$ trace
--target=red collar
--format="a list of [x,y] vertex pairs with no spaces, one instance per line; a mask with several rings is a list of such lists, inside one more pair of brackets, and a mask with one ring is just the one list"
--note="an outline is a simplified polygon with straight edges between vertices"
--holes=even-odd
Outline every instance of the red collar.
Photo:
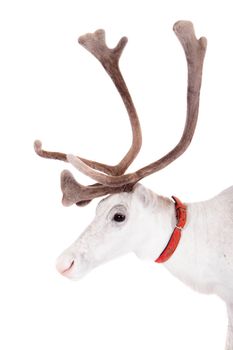
[[155,261],[155,262],[160,263],[166,262],[173,254],[175,251],[179,243],[181,236],[181,232],[184,227],[186,223],[187,215],[187,207],[176,197],[172,196],[172,197],[175,202],[176,215],[177,219],[177,223],[175,228],[173,232],[167,245],[161,254]]

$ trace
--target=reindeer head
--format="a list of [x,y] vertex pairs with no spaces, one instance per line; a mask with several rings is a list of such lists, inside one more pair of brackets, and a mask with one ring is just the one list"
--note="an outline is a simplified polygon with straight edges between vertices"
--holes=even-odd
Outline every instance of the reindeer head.
[[[86,205],[94,198],[112,194],[100,202],[96,211],[96,216],[93,222],[74,244],[59,257],[57,266],[59,271],[68,277],[77,278],[96,266],[115,257],[130,251],[137,252],[138,246],[142,244],[142,237],[138,229],[142,211],[144,218],[143,222],[146,223],[146,215],[149,201],[158,203],[156,196],[152,196],[151,192],[137,183],[145,177],[165,167],[185,152],[191,141],[195,130],[198,114],[203,62],[207,43],[205,38],[196,39],[192,23],[185,21],[179,21],[174,26],[174,30],[184,50],[187,61],[188,71],[187,106],[187,113],[186,122],[182,136],[177,145],[167,154],[160,159],[132,173],[124,174],[137,155],[141,147],[142,140],[140,124],[133,102],[119,68],[119,60],[128,38],[123,37],[115,48],[111,49],[106,46],[105,39],[105,34],[103,30],[98,30],[92,34],[87,34],[79,38],[79,42],[99,60],[111,78],[122,98],[128,113],[132,130],[132,145],[124,157],[117,165],[113,166],[82,158],[78,156],[68,155],[58,152],[43,151],[41,141],[35,141],[34,147],[37,154],[42,157],[46,158],[62,160],[70,163],[80,171],[96,181],[98,183],[87,186],[80,185],[68,170],[64,170],[61,175],[61,187],[63,194],[63,204],[68,206],[74,204],[81,206]],[[164,205],[171,206],[165,199]]]
[[[149,255],[143,248],[146,238],[147,230],[146,226],[150,224],[151,208],[155,211],[161,209],[161,204],[156,195],[151,191],[145,188],[140,184],[136,184],[133,190],[129,193],[123,192],[109,196],[101,200],[97,206],[95,218],[87,228],[71,246],[63,252],[57,260],[57,269],[62,275],[72,279],[78,279],[94,268],[108,261],[130,252],[134,252],[142,258],[141,254]],[[156,250],[161,250],[160,246],[156,241],[156,235],[154,245],[156,249],[152,251],[152,255],[156,254]],[[170,204],[164,198],[164,205],[169,206]]]

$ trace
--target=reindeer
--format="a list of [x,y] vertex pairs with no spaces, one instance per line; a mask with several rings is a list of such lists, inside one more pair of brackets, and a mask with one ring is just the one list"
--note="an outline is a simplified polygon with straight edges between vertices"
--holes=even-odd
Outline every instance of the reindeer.
[[101,30],[80,37],[78,42],[98,59],[111,78],[122,98],[129,116],[132,130],[132,143],[130,149],[118,164],[113,166],[75,156],[57,152],[43,151],[41,141],[35,141],[34,147],[37,154],[42,157],[66,161],[83,173],[98,182],[88,186],[80,185],[68,170],[64,170],[61,175],[61,187],[63,194],[62,202],[66,206],[74,204],[81,206],[88,204],[94,198],[110,195],[101,200],[97,207],[96,216],[93,221],[76,241],[60,255],[57,261],[57,269],[65,277],[76,280],[82,277],[94,268],[105,262],[131,251],[135,252],[139,258],[153,260],[158,263],[162,263],[170,272],[186,284],[198,291],[204,293],[214,293],[226,302],[229,322],[226,346],[226,350],[233,350],[233,191],[233,187],[227,189],[212,199],[197,203],[183,203],[177,198],[169,199],[156,194],[138,182],[145,177],[162,169],[183,154],[191,142],[197,122],[203,63],[207,45],[206,38],[202,37],[197,41],[192,23],[187,21],[179,21],[174,26],[174,30],[184,50],[188,68],[187,111],[186,122],[182,136],[178,144],[167,154],[160,159],[132,173],[125,174],[127,169],[136,157],[141,147],[142,140],[140,124],[133,102],[119,68],[119,60],[128,38],[123,37],[113,49],[108,48],[105,42],[105,32]]

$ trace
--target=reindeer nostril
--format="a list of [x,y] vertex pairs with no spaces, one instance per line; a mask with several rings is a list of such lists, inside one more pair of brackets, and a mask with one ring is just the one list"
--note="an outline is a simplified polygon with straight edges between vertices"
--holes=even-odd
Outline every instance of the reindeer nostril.
[[71,270],[75,263],[75,260],[73,259],[59,259],[57,263],[56,267],[59,273],[62,273],[60,274],[64,275]]
[[70,270],[74,264],[74,259],[70,264],[70,266],[62,271],[62,273],[64,273]]

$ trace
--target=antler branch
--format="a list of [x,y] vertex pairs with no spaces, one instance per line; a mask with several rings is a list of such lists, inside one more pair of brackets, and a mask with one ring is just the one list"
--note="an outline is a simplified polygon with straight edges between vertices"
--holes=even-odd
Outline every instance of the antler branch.
[[[79,157],[76,158],[78,159],[91,168],[111,175],[122,175],[133,161],[141,148],[142,140],[140,124],[135,107],[119,68],[119,60],[127,41],[126,37],[121,38],[121,39],[115,48],[111,49],[107,47],[105,40],[105,32],[102,30],[97,30],[94,34],[89,33],[79,38],[79,43],[95,56],[101,63],[113,81],[122,98],[128,113],[131,125],[133,138],[131,147],[127,153],[117,165],[113,166],[105,164]],[[67,161],[67,156],[65,153],[46,151],[42,149],[42,143],[37,140],[34,144],[35,151],[41,157],[60,160]]]
[[[41,141],[37,140],[34,143],[34,148],[36,153],[40,156],[44,158],[50,159],[61,160],[67,162],[67,154],[59,152],[55,152],[43,150]],[[86,159],[81,157],[76,157],[79,159],[87,165],[94,169],[104,172],[110,175],[114,173],[114,166],[112,166],[89,160]]]
[[61,188],[63,195],[62,201],[63,205],[68,206],[75,204],[79,206],[84,206],[88,204],[92,199],[110,194],[121,192],[130,191],[132,190],[133,186],[132,184],[129,184],[118,187],[113,187],[105,186],[99,183],[87,186],[83,186],[76,181],[73,176],[68,170],[64,170],[61,174]]

